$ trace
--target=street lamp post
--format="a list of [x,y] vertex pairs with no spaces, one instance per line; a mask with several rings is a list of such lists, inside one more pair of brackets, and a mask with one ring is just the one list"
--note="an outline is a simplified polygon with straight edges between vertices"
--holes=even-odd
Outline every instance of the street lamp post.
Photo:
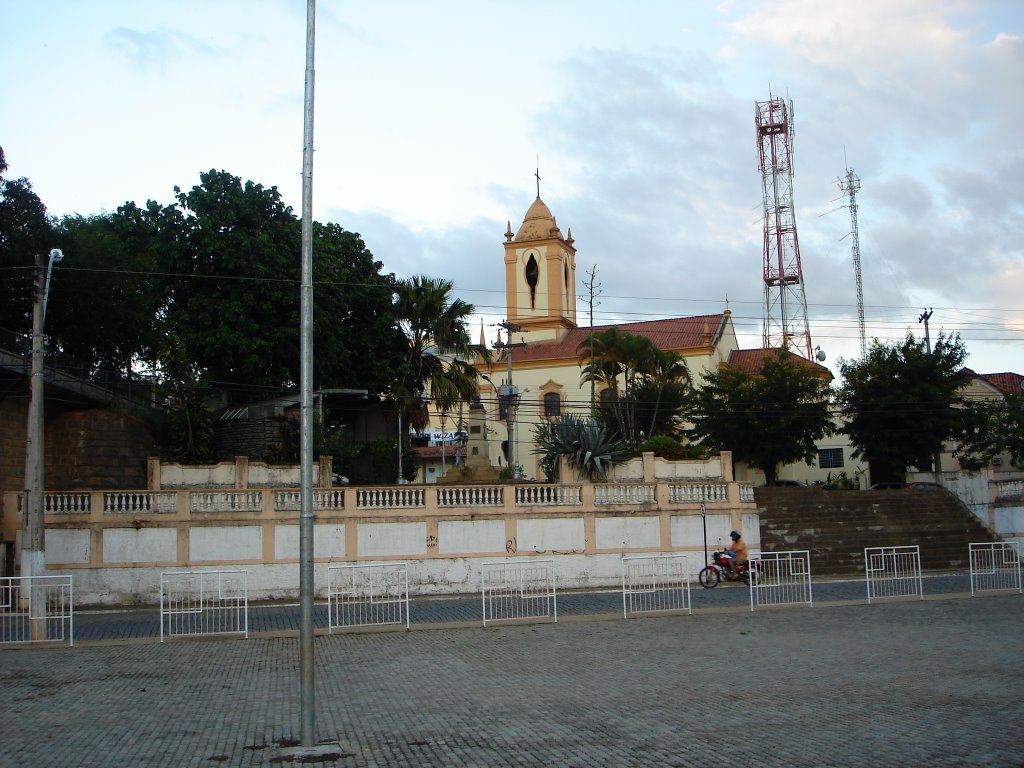
[[35,298],[33,306],[33,328],[31,340],[31,361],[30,398],[26,438],[25,485],[23,500],[23,525],[21,547],[21,575],[31,577],[45,575],[44,497],[44,361],[46,340],[44,328],[50,281],[54,264],[63,260],[63,253],[58,249],[51,249],[44,273],[43,254],[37,254],[35,269]]

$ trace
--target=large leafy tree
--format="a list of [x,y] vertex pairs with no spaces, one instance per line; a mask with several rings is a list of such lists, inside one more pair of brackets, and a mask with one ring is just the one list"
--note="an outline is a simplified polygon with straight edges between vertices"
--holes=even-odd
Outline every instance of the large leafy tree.
[[840,360],[839,366],[844,382],[838,393],[838,400],[846,421],[841,431],[848,435],[854,448],[854,455],[863,458],[869,465],[873,480],[902,479],[908,466],[929,467],[934,455],[944,442],[962,435],[965,415],[958,391],[969,381],[971,373],[962,367],[967,352],[958,335],[941,334],[930,351],[925,342],[908,333],[902,341],[887,344],[875,341],[864,359],[852,361]]
[[[166,305],[166,280],[161,273],[161,257],[175,247],[174,234],[164,232],[165,211],[155,202],[150,202],[145,209],[128,202],[109,215],[65,217],[59,224],[59,238],[65,257],[61,270],[61,279],[54,281],[48,324],[53,328],[53,337],[61,350],[84,362],[87,373],[101,368],[129,379],[141,363],[151,367],[163,342],[158,322]],[[98,302],[109,311],[96,311]]]
[[[165,227],[179,230],[178,245],[172,249],[162,269],[168,274],[167,307],[161,323],[167,335],[174,337],[212,385],[227,391],[232,401],[256,400],[280,389],[297,386],[299,379],[300,246],[302,226],[275,187],[266,188],[223,171],[201,173],[200,183],[187,192],[177,189],[177,206],[165,213]],[[313,223],[314,281],[314,386],[355,387],[382,392],[393,379],[399,342],[392,302],[394,276],[381,274],[381,262],[375,260],[359,237],[337,225]]]
[[830,378],[818,367],[786,351],[779,350],[764,355],[760,369],[753,373],[734,367],[724,367],[704,375],[704,386],[695,393],[693,410],[689,414],[692,424],[691,439],[711,450],[730,450],[736,459],[763,470],[768,484],[775,482],[779,465],[801,461],[811,463],[817,455],[817,441],[833,432],[834,428],[830,414]]
[[471,342],[468,323],[475,310],[474,306],[454,296],[452,281],[417,275],[398,282],[396,289],[396,308],[399,324],[405,338],[403,363],[391,392],[403,414],[404,424],[420,431],[429,423],[428,396],[437,411],[447,412],[462,402],[468,401],[476,391],[477,369],[468,361],[479,356],[487,357],[487,350]]
[[613,327],[599,333],[580,344],[577,351],[582,365],[581,382],[594,382],[603,385],[609,394],[602,402],[601,414],[627,445],[634,449],[646,437],[655,434],[670,434],[674,428],[674,418],[681,408],[690,385],[690,374],[682,356],[675,352],[660,349],[647,337],[632,334]]
[[35,258],[39,254],[47,254],[56,244],[53,220],[48,215],[45,206],[33,190],[30,182],[26,178],[6,179],[7,165],[2,148],[0,148],[0,328],[26,334],[31,332]]
[[998,455],[1005,453],[1009,454],[1011,463],[1018,468],[1024,468],[1024,396],[1012,394],[994,401],[969,402],[965,404],[963,430],[956,453],[962,464],[988,465]]

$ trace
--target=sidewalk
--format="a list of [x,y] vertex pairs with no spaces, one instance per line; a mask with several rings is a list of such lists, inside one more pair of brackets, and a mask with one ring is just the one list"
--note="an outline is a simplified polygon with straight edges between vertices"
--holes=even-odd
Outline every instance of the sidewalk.
[[[930,591],[929,599],[866,604],[863,598],[826,601],[827,584],[815,585],[816,607],[745,611],[743,587],[695,592],[695,614],[635,620],[572,620],[546,624],[324,635],[315,639],[317,739],[337,744],[323,766],[714,766],[727,750],[731,764],[766,766],[1021,766],[1024,762],[1024,601],[1020,594],[976,597]],[[4,734],[0,765],[65,766],[272,766],[277,748],[291,744],[299,733],[298,640],[292,636],[268,635],[242,640],[107,641],[70,647],[0,649],[0,733]],[[697,609],[697,593],[723,603]]]

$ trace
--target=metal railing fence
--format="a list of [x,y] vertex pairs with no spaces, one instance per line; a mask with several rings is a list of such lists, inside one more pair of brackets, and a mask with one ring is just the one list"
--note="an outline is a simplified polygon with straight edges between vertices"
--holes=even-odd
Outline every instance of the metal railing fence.
[[972,596],[978,591],[1014,590],[1021,593],[1022,587],[1020,546],[1018,542],[985,542],[969,544],[971,583]]
[[874,599],[880,599],[918,596],[923,600],[923,590],[919,547],[915,545],[865,548],[865,572],[868,603]]
[[69,646],[74,646],[73,578],[70,574],[49,576],[17,577],[0,577],[0,643],[16,643],[67,642]]
[[526,619],[551,619],[557,622],[557,594],[553,559],[529,559],[481,562],[483,625],[499,621],[514,621]]
[[751,587],[750,591],[751,611],[758,606],[790,605],[801,604],[813,605],[811,574],[809,551],[764,552],[757,558],[751,560]]
[[160,642],[166,637],[223,634],[241,634],[247,638],[249,633],[247,575],[245,570],[214,570],[162,572],[160,580]]
[[410,625],[408,573],[408,564],[404,562],[380,564],[335,565],[328,567],[328,599],[329,633],[336,628],[377,625],[405,624],[408,629]]
[[677,554],[626,556],[622,557],[623,617],[627,618],[632,615],[669,611],[686,611],[692,614],[690,595],[690,578],[685,555]]

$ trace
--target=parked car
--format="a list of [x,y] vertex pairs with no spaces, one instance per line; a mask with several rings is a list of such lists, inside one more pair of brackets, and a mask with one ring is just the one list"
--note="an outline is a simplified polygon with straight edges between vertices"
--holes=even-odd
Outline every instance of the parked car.
[[944,486],[938,483],[922,481],[916,481],[908,484],[907,488],[912,490],[923,491],[940,491],[945,490]]
[[806,487],[806,483],[798,480],[784,479],[777,479],[770,485],[777,487]]
[[871,485],[869,490],[891,490],[902,489],[906,487],[905,483],[895,482],[879,482]]

